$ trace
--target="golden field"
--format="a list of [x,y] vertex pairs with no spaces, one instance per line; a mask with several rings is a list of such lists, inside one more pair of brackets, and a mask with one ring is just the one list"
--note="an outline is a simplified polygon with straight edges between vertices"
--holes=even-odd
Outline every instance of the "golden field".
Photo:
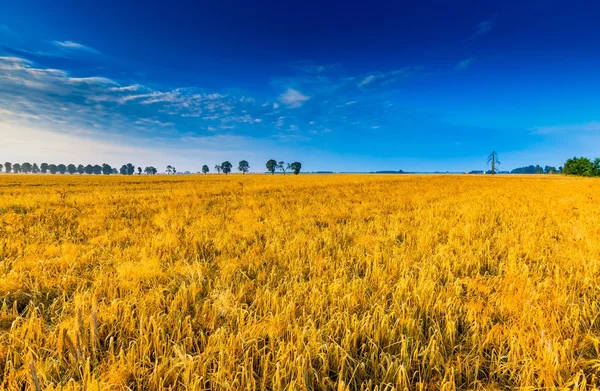
[[552,176],[518,176],[234,175],[130,177],[0,175],[0,389],[65,390],[406,390],[595,388],[600,382],[600,186],[599,180]]

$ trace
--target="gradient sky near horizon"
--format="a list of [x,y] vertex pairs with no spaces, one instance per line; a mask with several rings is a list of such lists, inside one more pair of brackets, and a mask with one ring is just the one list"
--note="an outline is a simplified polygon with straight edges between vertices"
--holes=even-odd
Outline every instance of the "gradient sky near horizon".
[[33,162],[154,165],[161,170],[169,163],[182,170],[199,171],[202,165],[247,159],[253,171],[263,171],[266,159],[303,162],[304,170],[361,171],[387,170],[424,171],[459,171],[484,169],[488,153],[496,149],[505,169],[532,164],[559,166],[572,155],[600,156],[600,3],[588,1],[535,0],[529,1],[392,1],[348,2],[323,0],[296,2],[266,1],[163,2],[32,0],[3,2],[0,14],[0,161]]

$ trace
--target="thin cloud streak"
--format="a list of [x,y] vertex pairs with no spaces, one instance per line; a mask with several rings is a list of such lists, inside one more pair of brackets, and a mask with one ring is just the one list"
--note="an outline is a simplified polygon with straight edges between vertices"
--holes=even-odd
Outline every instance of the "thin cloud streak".
[[97,50],[88,46],[72,41],[52,41],[51,43],[61,49],[74,50],[85,51],[91,53],[97,54],[101,53]]

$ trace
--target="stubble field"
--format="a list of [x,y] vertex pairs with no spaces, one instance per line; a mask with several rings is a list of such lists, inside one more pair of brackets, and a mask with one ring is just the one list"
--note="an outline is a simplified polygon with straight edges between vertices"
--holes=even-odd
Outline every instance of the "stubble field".
[[600,380],[600,181],[558,176],[484,176],[266,175],[121,177],[0,175],[0,389],[167,390],[400,390],[550,388],[593,389]]

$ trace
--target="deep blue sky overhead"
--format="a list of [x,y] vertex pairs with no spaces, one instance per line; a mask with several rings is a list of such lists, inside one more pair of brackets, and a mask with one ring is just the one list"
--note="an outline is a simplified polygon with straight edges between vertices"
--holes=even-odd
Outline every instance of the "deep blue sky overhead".
[[255,171],[263,171],[266,159],[303,161],[306,170],[364,171],[394,169],[426,171],[460,171],[484,168],[488,152],[498,150],[505,170],[526,164],[559,165],[573,155],[599,156],[600,144],[600,3],[588,1],[378,1],[362,2],[302,1],[129,2],[125,1],[84,2],[31,0],[26,2],[4,2],[0,9],[0,161],[52,161],[58,163],[98,163],[166,166],[173,163],[180,170],[198,171],[202,165],[247,159]]

